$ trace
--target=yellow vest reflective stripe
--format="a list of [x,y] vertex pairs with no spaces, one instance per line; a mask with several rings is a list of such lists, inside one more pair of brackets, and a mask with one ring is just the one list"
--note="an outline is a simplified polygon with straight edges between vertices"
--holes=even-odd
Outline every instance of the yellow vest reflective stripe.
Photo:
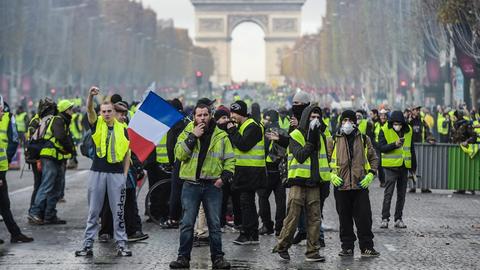
[[[335,140],[334,145],[335,145],[333,150],[330,162],[330,166],[333,172],[338,173],[337,171],[340,167],[337,162],[337,144]],[[367,173],[371,168],[371,166],[368,160],[368,148],[366,144],[363,140],[363,136],[365,135],[360,135],[361,137],[362,144],[365,145],[364,150],[364,154],[366,163],[364,164],[364,168]]]
[[365,135],[366,133],[367,125],[368,121],[366,119],[362,119],[359,125],[358,126],[358,130],[359,130],[361,134]]
[[15,116],[15,120],[17,128],[17,131],[22,133],[26,132],[26,124],[25,122],[27,114],[26,112],[23,112]]
[[443,128],[443,124],[446,119],[442,114],[438,114],[437,121],[437,129],[439,134],[443,135],[447,135],[448,133],[448,127]]
[[129,148],[129,141],[125,135],[125,129],[126,125],[121,123],[114,119],[113,131],[110,136],[108,144],[108,148],[107,146],[108,126],[104,119],[100,116],[97,121],[95,132],[92,134],[92,138],[95,145],[96,150],[96,154],[99,158],[103,158],[107,157],[107,163],[117,163],[122,162]]
[[167,134],[165,134],[162,138],[159,144],[159,145],[156,146],[156,161],[161,164],[168,164],[169,162],[167,149],[166,145],[167,141]]
[[[411,159],[412,133],[412,129],[409,125],[410,131],[404,135],[404,143],[402,147],[393,150],[387,153],[382,153],[382,158],[381,163],[382,167],[400,167],[404,164],[406,168],[411,168]],[[397,133],[393,128],[389,128],[387,124],[382,128],[387,144],[391,144],[396,142],[399,138]]]
[[[303,163],[299,163],[292,154],[290,150],[288,150],[288,178],[291,179],[299,178],[310,179],[311,177],[311,157],[307,158]],[[326,151],[326,146],[322,136],[319,137],[320,143],[320,147],[318,163],[319,165],[319,172],[320,176],[323,181],[330,181],[330,169]],[[303,147],[305,146],[306,142],[304,137],[302,133],[296,128],[294,131],[290,133],[291,138],[293,139]]]
[[244,131],[250,124],[256,125],[261,128],[262,134],[261,141],[259,142],[247,152],[240,151],[236,146],[234,150],[236,161],[235,166],[263,167],[266,166],[265,156],[264,139],[264,134],[263,127],[259,125],[251,118],[249,118],[241,125],[239,129],[239,133],[243,136]]
[[9,113],[4,113],[4,114],[0,122],[0,171],[7,171],[8,169],[8,162],[7,158],[6,149],[8,146],[8,139],[7,132],[10,121],[10,117]]
[[0,121],[0,146],[3,148],[7,148],[8,144],[8,137],[7,133],[10,122],[10,113],[6,112],[5,112],[1,120]]
[[44,140],[48,141],[47,142],[45,146],[40,152],[40,156],[43,157],[51,157],[57,160],[63,160],[71,158],[73,156],[70,154],[63,154],[61,153],[65,150],[63,147],[53,135],[52,126],[55,119],[61,118],[58,116],[53,116],[50,121],[44,136]]

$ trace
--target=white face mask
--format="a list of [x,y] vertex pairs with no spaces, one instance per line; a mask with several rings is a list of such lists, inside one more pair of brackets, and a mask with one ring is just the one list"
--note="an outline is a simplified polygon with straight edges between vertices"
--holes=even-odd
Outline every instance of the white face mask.
[[398,132],[402,129],[402,125],[393,125],[393,129]]
[[353,124],[349,121],[345,122],[347,123],[342,124],[341,131],[343,133],[347,135],[351,134],[353,132],[354,128]]

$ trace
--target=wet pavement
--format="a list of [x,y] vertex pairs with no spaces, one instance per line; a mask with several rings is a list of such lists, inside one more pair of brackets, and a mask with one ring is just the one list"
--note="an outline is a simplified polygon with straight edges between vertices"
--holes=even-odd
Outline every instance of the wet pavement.
[[[375,247],[381,254],[379,258],[361,259],[357,244],[355,258],[340,258],[337,254],[340,249],[338,233],[338,217],[336,213],[332,193],[326,202],[324,223],[329,229],[326,233],[326,248],[321,250],[327,261],[323,263],[311,263],[305,261],[305,246],[294,246],[290,249],[291,261],[286,262],[270,252],[276,241],[274,236],[262,236],[258,246],[237,246],[231,242],[237,237],[237,233],[228,231],[222,234],[224,251],[228,260],[232,263],[233,269],[480,269],[480,195],[452,195],[452,191],[436,191],[432,194],[407,194],[404,219],[408,229],[394,229],[391,221],[389,230],[379,229],[381,207],[384,190],[378,187],[378,182],[374,182],[370,194],[372,206],[375,240]],[[102,244],[95,243],[94,258],[76,258],[73,252],[81,246],[87,211],[86,191],[89,161],[82,159],[78,170],[68,171],[66,189],[66,202],[58,205],[58,216],[69,221],[66,225],[32,226],[27,223],[26,215],[32,189],[33,179],[31,171],[26,170],[20,179],[20,171],[9,171],[7,175],[12,208],[18,224],[26,234],[34,236],[35,242],[27,244],[10,244],[8,233],[4,225],[0,225],[0,238],[6,240],[6,244],[0,245],[0,269],[168,269],[169,262],[175,259],[178,247],[179,234],[177,230],[160,229],[156,224],[144,223],[144,232],[151,236],[148,240],[130,245],[135,256],[128,258],[119,258],[115,256],[113,243]],[[209,247],[193,248],[191,265],[191,269],[211,269]],[[146,191],[142,190],[139,199],[140,212],[143,213],[143,204]]]

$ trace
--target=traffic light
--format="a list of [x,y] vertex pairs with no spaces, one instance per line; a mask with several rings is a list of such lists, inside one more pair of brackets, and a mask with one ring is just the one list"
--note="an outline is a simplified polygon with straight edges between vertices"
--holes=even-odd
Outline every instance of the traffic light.
[[198,70],[195,72],[196,82],[196,83],[198,86],[202,84],[203,80],[203,72]]

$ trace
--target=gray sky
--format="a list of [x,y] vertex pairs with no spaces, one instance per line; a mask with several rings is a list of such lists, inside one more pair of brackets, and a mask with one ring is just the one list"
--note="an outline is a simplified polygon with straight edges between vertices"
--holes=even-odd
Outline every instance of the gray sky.
[[[252,59],[264,59],[264,49],[263,34],[259,27],[252,23],[246,23],[239,26],[233,33],[232,54],[232,59],[233,65],[232,69],[234,80],[241,80],[248,79],[252,81],[264,80],[264,61],[258,60],[252,65]],[[157,14],[157,18],[164,19],[170,18],[174,19],[175,25],[182,28],[189,28],[190,36],[194,37],[194,9],[189,0],[141,0],[145,7],[151,7]],[[314,33],[321,25],[321,19],[325,12],[325,0],[307,0],[303,10],[302,33]],[[241,39],[235,39],[236,36],[241,36]]]

